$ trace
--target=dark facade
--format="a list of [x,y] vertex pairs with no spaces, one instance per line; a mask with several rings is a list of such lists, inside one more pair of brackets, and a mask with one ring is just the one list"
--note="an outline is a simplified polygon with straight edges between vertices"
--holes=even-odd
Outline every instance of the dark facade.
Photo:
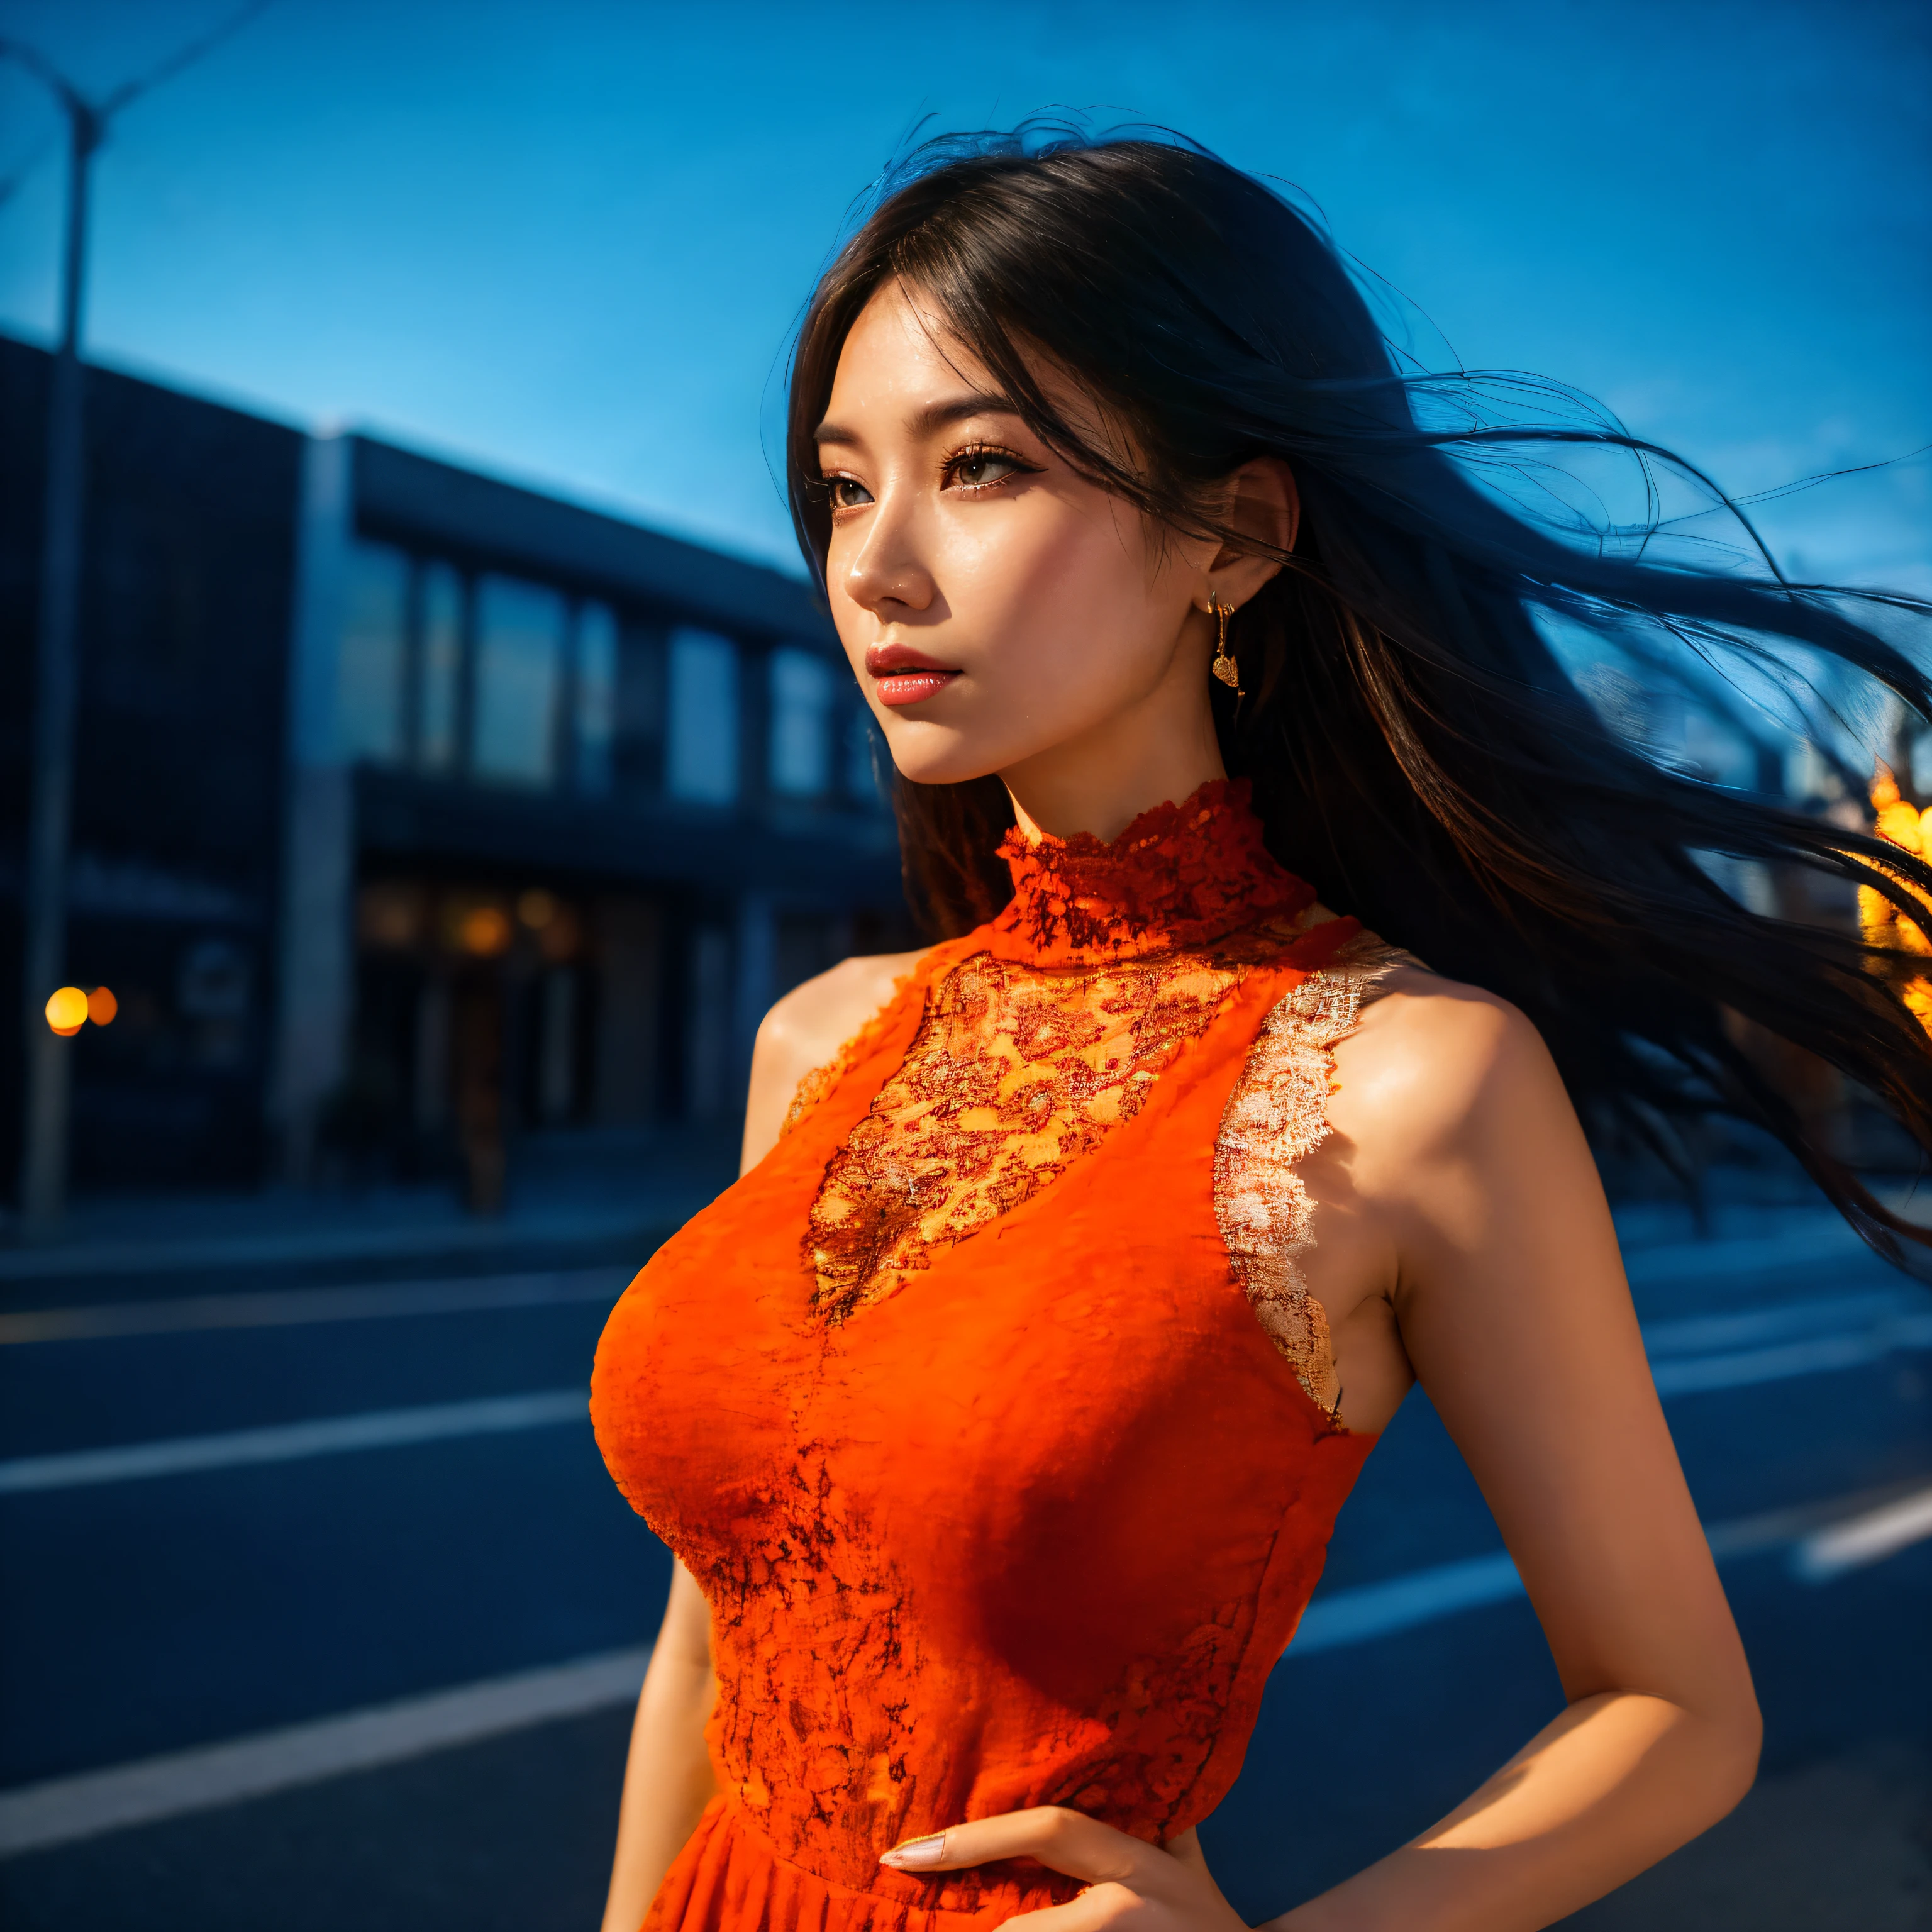
[[[122,1004],[116,1024],[76,1040],[74,1164],[83,1180],[124,1175],[130,1184],[243,1181],[259,1171],[262,1102],[271,1053],[289,616],[296,578],[295,523],[302,438],[289,429],[99,370],[88,371],[86,394],[88,483],[68,970],[74,980],[113,986]],[[48,357],[0,340],[0,974],[7,1022],[0,1038],[0,1173],[9,1189],[19,1165],[20,886],[28,791]]]
[[[518,1136],[548,1126],[726,1120],[737,1108],[752,1030],[771,998],[848,951],[905,941],[894,838],[873,777],[872,729],[808,586],[776,572],[358,436],[316,438],[149,384],[90,370],[86,578],[68,978],[114,988],[119,1017],[76,1038],[74,1178],[80,1186],[248,1184],[277,1172],[460,1173],[486,1203]],[[20,896],[29,743],[46,356],[0,340],[0,986],[19,1012]],[[7,1028],[0,1061],[8,1094],[20,1091],[20,1029]],[[0,1168],[18,1170],[17,1106],[0,1117]]]

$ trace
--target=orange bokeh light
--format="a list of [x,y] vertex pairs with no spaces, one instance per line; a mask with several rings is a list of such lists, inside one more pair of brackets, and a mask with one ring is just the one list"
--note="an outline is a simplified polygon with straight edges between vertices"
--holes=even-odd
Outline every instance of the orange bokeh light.
[[[1893,771],[1881,761],[1877,766],[1869,794],[1880,837],[1918,857],[1932,857],[1932,807],[1922,811],[1903,796]],[[1861,927],[1868,944],[1932,956],[1932,907],[1922,920],[1903,912],[1883,892],[1861,884],[1858,894]],[[1899,984],[1900,998],[1932,1033],[1932,976],[1905,977]],[[1916,887],[1906,887],[1912,899],[1922,899]]]
[[473,908],[464,915],[458,932],[463,950],[475,955],[489,957],[507,950],[514,937],[510,920],[501,908],[488,904]]
[[88,995],[79,987],[64,986],[58,989],[47,1000],[44,1011],[47,1022],[52,1031],[62,1036],[72,1036],[88,1018]]
[[118,1013],[118,1000],[111,989],[104,986],[95,988],[87,997],[87,1016],[97,1026],[106,1026],[112,1022]]

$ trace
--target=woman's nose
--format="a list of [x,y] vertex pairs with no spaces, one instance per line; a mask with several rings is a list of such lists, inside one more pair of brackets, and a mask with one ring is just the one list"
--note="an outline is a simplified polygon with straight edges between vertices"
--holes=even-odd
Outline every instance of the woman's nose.
[[920,554],[912,517],[895,506],[890,495],[878,505],[856,553],[852,557],[843,578],[845,593],[853,603],[885,620],[888,608],[895,605],[914,611],[924,610],[932,602],[936,590],[933,577]]

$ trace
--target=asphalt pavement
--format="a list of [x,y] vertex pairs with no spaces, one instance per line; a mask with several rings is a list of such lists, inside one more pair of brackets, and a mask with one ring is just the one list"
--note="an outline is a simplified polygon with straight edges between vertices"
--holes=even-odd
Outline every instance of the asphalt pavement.
[[[43,1268],[14,1250],[0,1296],[0,1918],[10,1929],[581,1928],[598,1922],[634,1689],[667,1586],[668,1558],[610,1484],[581,1411],[588,1363],[608,1307],[652,1238],[638,1218],[558,1211],[487,1241],[378,1239],[350,1204],[294,1228],[263,1222],[211,1236],[184,1222],[166,1244],[123,1228]],[[1760,1786],[1726,1824],[1572,1924],[1674,1932],[1903,1932],[1932,1923],[1932,1298],[1873,1260],[1815,1206],[1732,1209],[1700,1234],[1674,1209],[1630,1208],[1621,1218],[1654,1371],[1750,1652],[1768,1725]],[[1218,1876],[1245,1916],[1259,1919],[1380,1854],[1445,1810],[1561,1706],[1553,1670],[1480,1496],[1419,1394],[1380,1443],[1342,1520],[1320,1594],[1280,1667],[1240,1785],[1202,1834]]]

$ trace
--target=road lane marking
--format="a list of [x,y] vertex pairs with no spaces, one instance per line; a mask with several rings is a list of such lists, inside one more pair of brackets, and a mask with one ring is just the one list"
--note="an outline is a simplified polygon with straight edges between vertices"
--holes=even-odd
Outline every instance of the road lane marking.
[[[546,1426],[584,1419],[588,1400],[580,1388],[382,1411],[282,1425],[0,1460],[0,1496],[154,1478]],[[1870,1365],[1898,1352],[1932,1349],[1932,1312],[1889,1314],[1861,1331],[1821,1336],[1814,1332],[1830,1304],[1798,1304],[1804,1312],[1770,1310],[1664,1325],[1664,1334],[1646,1331],[1651,1346],[1667,1351],[1695,1336],[1805,1333],[1808,1339],[1755,1348],[1672,1357],[1652,1364],[1658,1394],[1666,1398],[1816,1376]],[[304,1312],[310,1297],[365,1294],[411,1298],[382,1305],[379,1314],[438,1312],[437,1306],[522,1306],[572,1297],[602,1297],[616,1278],[606,1271],[409,1285],[404,1289],[302,1291],[249,1299],[275,1303],[275,1319],[336,1319]],[[1866,1314],[1920,1306],[1924,1298],[1910,1290],[1901,1295],[1862,1298]],[[194,1312],[227,1298],[213,1296],[176,1306]],[[102,1310],[36,1311],[40,1315],[106,1314]],[[118,1315],[139,1305],[113,1304]],[[177,1325],[195,1325],[185,1312]]]
[[[643,1648],[610,1652],[231,1741],[0,1792],[0,1859],[42,1850],[384,1766],[553,1721],[634,1702],[650,1656]],[[1870,1494],[1712,1525],[1706,1534],[1720,1562],[1796,1545],[1795,1570],[1812,1582],[1825,1581],[1851,1566],[1880,1561],[1932,1533],[1932,1486],[1876,1502]],[[1361,1644],[1525,1594],[1511,1558],[1497,1552],[1330,1593],[1309,1606],[1287,1657]],[[1805,1570],[1808,1550],[1835,1550],[1836,1570]]]
[[1834,1215],[1812,1226],[1796,1227],[1771,1235],[1738,1236],[1669,1244],[1631,1250],[1624,1256],[1627,1277],[1634,1283],[1660,1285],[1702,1280],[1712,1276],[1758,1270],[1782,1270],[1833,1259],[1876,1257],[1849,1225]]
[[1800,1544],[1793,1555],[1793,1570],[1806,1581],[1822,1583],[1854,1569],[1880,1562],[1920,1541],[1932,1538],[1932,1486],[1817,1531]]
[[112,1339],[126,1336],[406,1318],[607,1300],[614,1303],[636,1270],[627,1267],[605,1267],[579,1270],[197,1296],[152,1301],[130,1301],[32,1310],[0,1314],[0,1346]]
[[588,1416],[588,1390],[579,1386],[476,1400],[374,1412],[289,1424],[0,1461],[0,1494],[16,1494],[158,1478],[585,1422]]
[[0,1858],[20,1856],[389,1765],[551,1721],[635,1702],[651,1653],[643,1648],[615,1651],[231,1741],[0,1792]]
[[[1916,1486],[1904,1495],[1870,1492],[1706,1526],[1707,1540],[1720,1563],[1784,1548],[1792,1548],[1793,1573],[1809,1583],[1826,1582],[1850,1568],[1882,1560],[1932,1534],[1932,1486]],[[1310,1602],[1287,1653],[1289,1658],[1371,1641],[1463,1611],[1523,1596],[1524,1587],[1510,1556],[1498,1551],[1334,1592]]]
[[1858,1333],[1817,1336],[1813,1340],[1770,1347],[1666,1360],[1653,1364],[1653,1378],[1660,1395],[1665,1397],[1754,1385],[1771,1382],[1826,1374],[1870,1365],[1895,1353],[1932,1348],[1932,1312],[1886,1320]]
[[619,1211],[593,1214],[579,1209],[559,1209],[497,1220],[454,1220],[399,1225],[343,1216],[351,1225],[273,1233],[118,1240],[64,1248],[0,1248],[0,1281],[47,1280],[108,1275],[145,1276],[199,1268],[260,1267],[362,1259],[389,1262],[410,1256],[434,1256],[454,1259],[460,1255],[545,1244],[578,1246],[595,1240],[636,1241],[649,1250],[716,1196],[718,1184],[694,1179],[688,1183],[641,1185],[636,1202]]
[[1341,1589],[1311,1603],[1304,1614],[1288,1654],[1292,1656],[1361,1643],[1454,1613],[1522,1594],[1524,1589],[1513,1561],[1505,1552],[1456,1562],[1376,1582]]
[[1653,1360],[1662,1356],[1714,1354],[1843,1332],[1893,1318],[1932,1312],[1932,1294],[1920,1286],[1901,1286],[1876,1291],[1775,1304],[1726,1313],[1690,1316],[1643,1324],[1642,1334],[1646,1349]]

